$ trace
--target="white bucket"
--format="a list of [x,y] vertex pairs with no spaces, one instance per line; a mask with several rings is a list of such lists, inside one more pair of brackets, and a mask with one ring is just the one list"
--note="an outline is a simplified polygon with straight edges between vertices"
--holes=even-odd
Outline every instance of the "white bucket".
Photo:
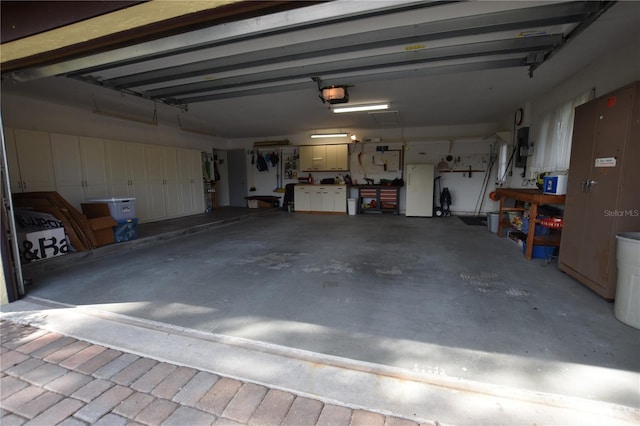
[[346,201],[348,201],[348,214],[351,215],[356,215],[356,202],[357,200],[353,198],[350,198]]
[[487,223],[489,231],[497,234],[499,225],[499,220],[500,214],[497,212],[490,212],[492,213],[487,213]]

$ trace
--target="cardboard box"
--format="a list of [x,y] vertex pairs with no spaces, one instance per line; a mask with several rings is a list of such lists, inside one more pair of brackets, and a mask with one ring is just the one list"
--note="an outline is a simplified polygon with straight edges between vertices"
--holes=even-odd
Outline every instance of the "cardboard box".
[[21,259],[22,263],[27,263],[64,255],[69,252],[69,247],[65,233],[64,228],[54,228],[43,230],[25,230],[18,232],[18,239]]
[[113,243],[115,242],[114,233],[114,227],[118,225],[118,223],[111,215],[108,204],[104,203],[82,203],[81,206],[83,214],[88,218],[89,225],[93,231],[98,247]]
[[109,208],[106,203],[81,203],[82,213],[90,219],[102,217],[111,217],[111,213]]
[[63,223],[54,216],[48,213],[39,212],[34,210],[16,209],[14,211],[14,217],[19,228],[36,228],[40,230],[58,228],[63,228]]
[[105,216],[101,217],[88,219],[90,227],[93,231],[98,247],[114,243],[115,242],[114,233],[114,227],[117,226],[117,222],[110,216]]

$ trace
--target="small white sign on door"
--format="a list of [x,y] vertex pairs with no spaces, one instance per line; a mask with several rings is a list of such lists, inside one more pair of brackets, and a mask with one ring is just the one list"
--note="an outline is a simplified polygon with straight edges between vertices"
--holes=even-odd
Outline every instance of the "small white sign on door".
[[595,161],[595,167],[616,167],[616,157],[605,157],[601,158],[596,158]]

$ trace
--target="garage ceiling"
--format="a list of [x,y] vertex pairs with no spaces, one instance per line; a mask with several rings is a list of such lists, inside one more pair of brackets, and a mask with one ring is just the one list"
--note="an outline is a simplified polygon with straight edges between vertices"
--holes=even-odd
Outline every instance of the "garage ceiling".
[[[156,38],[141,30],[145,41],[130,40],[115,47],[101,47],[101,52],[76,54],[3,72],[3,88],[30,96],[55,97],[58,101],[73,103],[113,91],[125,94],[129,107],[154,104],[178,111],[185,119],[224,138],[267,137],[323,129],[356,129],[373,132],[378,128],[431,126],[499,122],[520,104],[553,87],[608,50],[638,35],[640,4],[599,1],[577,2],[530,2],[348,1],[297,4],[293,9],[234,19],[208,26],[200,22],[196,30],[172,29],[173,34]],[[320,100],[319,89],[326,86],[347,86],[350,106],[383,101],[391,103],[390,113],[332,114],[331,105]]]

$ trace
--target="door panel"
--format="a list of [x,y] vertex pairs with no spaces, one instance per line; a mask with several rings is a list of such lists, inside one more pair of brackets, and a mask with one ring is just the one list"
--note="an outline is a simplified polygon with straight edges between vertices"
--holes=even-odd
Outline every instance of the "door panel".
[[146,160],[145,145],[137,143],[127,143],[127,165],[130,182],[129,196],[136,198],[136,215],[141,221],[145,221],[150,217],[149,200],[147,193]]
[[10,128],[6,128],[4,133],[6,146],[7,159],[11,190],[13,193],[22,192],[22,185],[16,147],[13,130]]
[[[229,191],[229,205],[235,207],[247,207],[247,202],[245,198],[247,195],[247,176],[245,151],[243,149],[229,150],[227,159],[228,165]],[[252,170],[252,173],[257,173],[257,170]],[[251,165],[251,167],[255,167],[255,165]]]
[[20,173],[23,184],[22,190],[26,192],[41,191],[55,191],[55,178],[50,139],[48,133],[37,131],[14,129],[14,135],[16,146],[17,157],[20,165]]
[[570,165],[565,203],[564,223],[559,256],[559,262],[565,264],[576,271],[580,269],[583,247],[582,241],[584,236],[587,224],[585,212],[587,208],[589,194],[583,190],[583,182],[589,178],[591,167],[591,160],[593,156],[593,140],[596,129],[596,115],[598,111],[598,105],[593,101],[576,108],[573,133]]
[[617,95],[615,105],[611,106],[608,98],[597,101],[596,126],[593,154],[590,162],[590,170],[589,179],[595,182],[588,189],[588,202],[586,208],[582,213],[587,219],[582,246],[583,252],[580,270],[586,275],[605,288],[609,283],[609,279],[615,271],[615,233],[617,217],[614,212],[618,209],[618,194],[621,176],[621,167],[595,167],[595,161],[599,158],[615,158],[621,161],[623,157],[631,110],[632,100],[630,93],[624,92]]
[[161,148],[146,146],[145,151],[146,168],[147,176],[146,195],[148,202],[148,219],[162,219],[166,217],[164,182],[162,170],[162,164],[163,158]]
[[623,216],[618,216],[617,221],[618,227],[617,232],[629,232],[640,229],[640,184],[640,167],[637,166],[640,161],[640,86],[636,86],[635,98],[633,110],[633,115],[630,120],[629,133],[624,157],[621,166],[623,168],[621,180],[622,180],[619,193],[618,209],[624,213]]
[[124,142],[114,141],[105,141],[104,146],[107,168],[107,173],[109,184],[109,192],[108,197],[119,198],[125,198],[131,195],[129,191],[130,181],[127,168],[127,146]]
[[95,138],[89,138],[79,137],[80,146],[80,150],[82,157],[83,172],[85,183],[85,200],[89,200],[95,198],[104,198],[108,196],[108,175],[103,141]]
[[67,201],[79,210],[81,208],[80,204],[84,201],[84,180],[82,172],[82,161],[79,142],[77,136],[52,133],[50,136],[51,140],[56,182],[56,191]]

